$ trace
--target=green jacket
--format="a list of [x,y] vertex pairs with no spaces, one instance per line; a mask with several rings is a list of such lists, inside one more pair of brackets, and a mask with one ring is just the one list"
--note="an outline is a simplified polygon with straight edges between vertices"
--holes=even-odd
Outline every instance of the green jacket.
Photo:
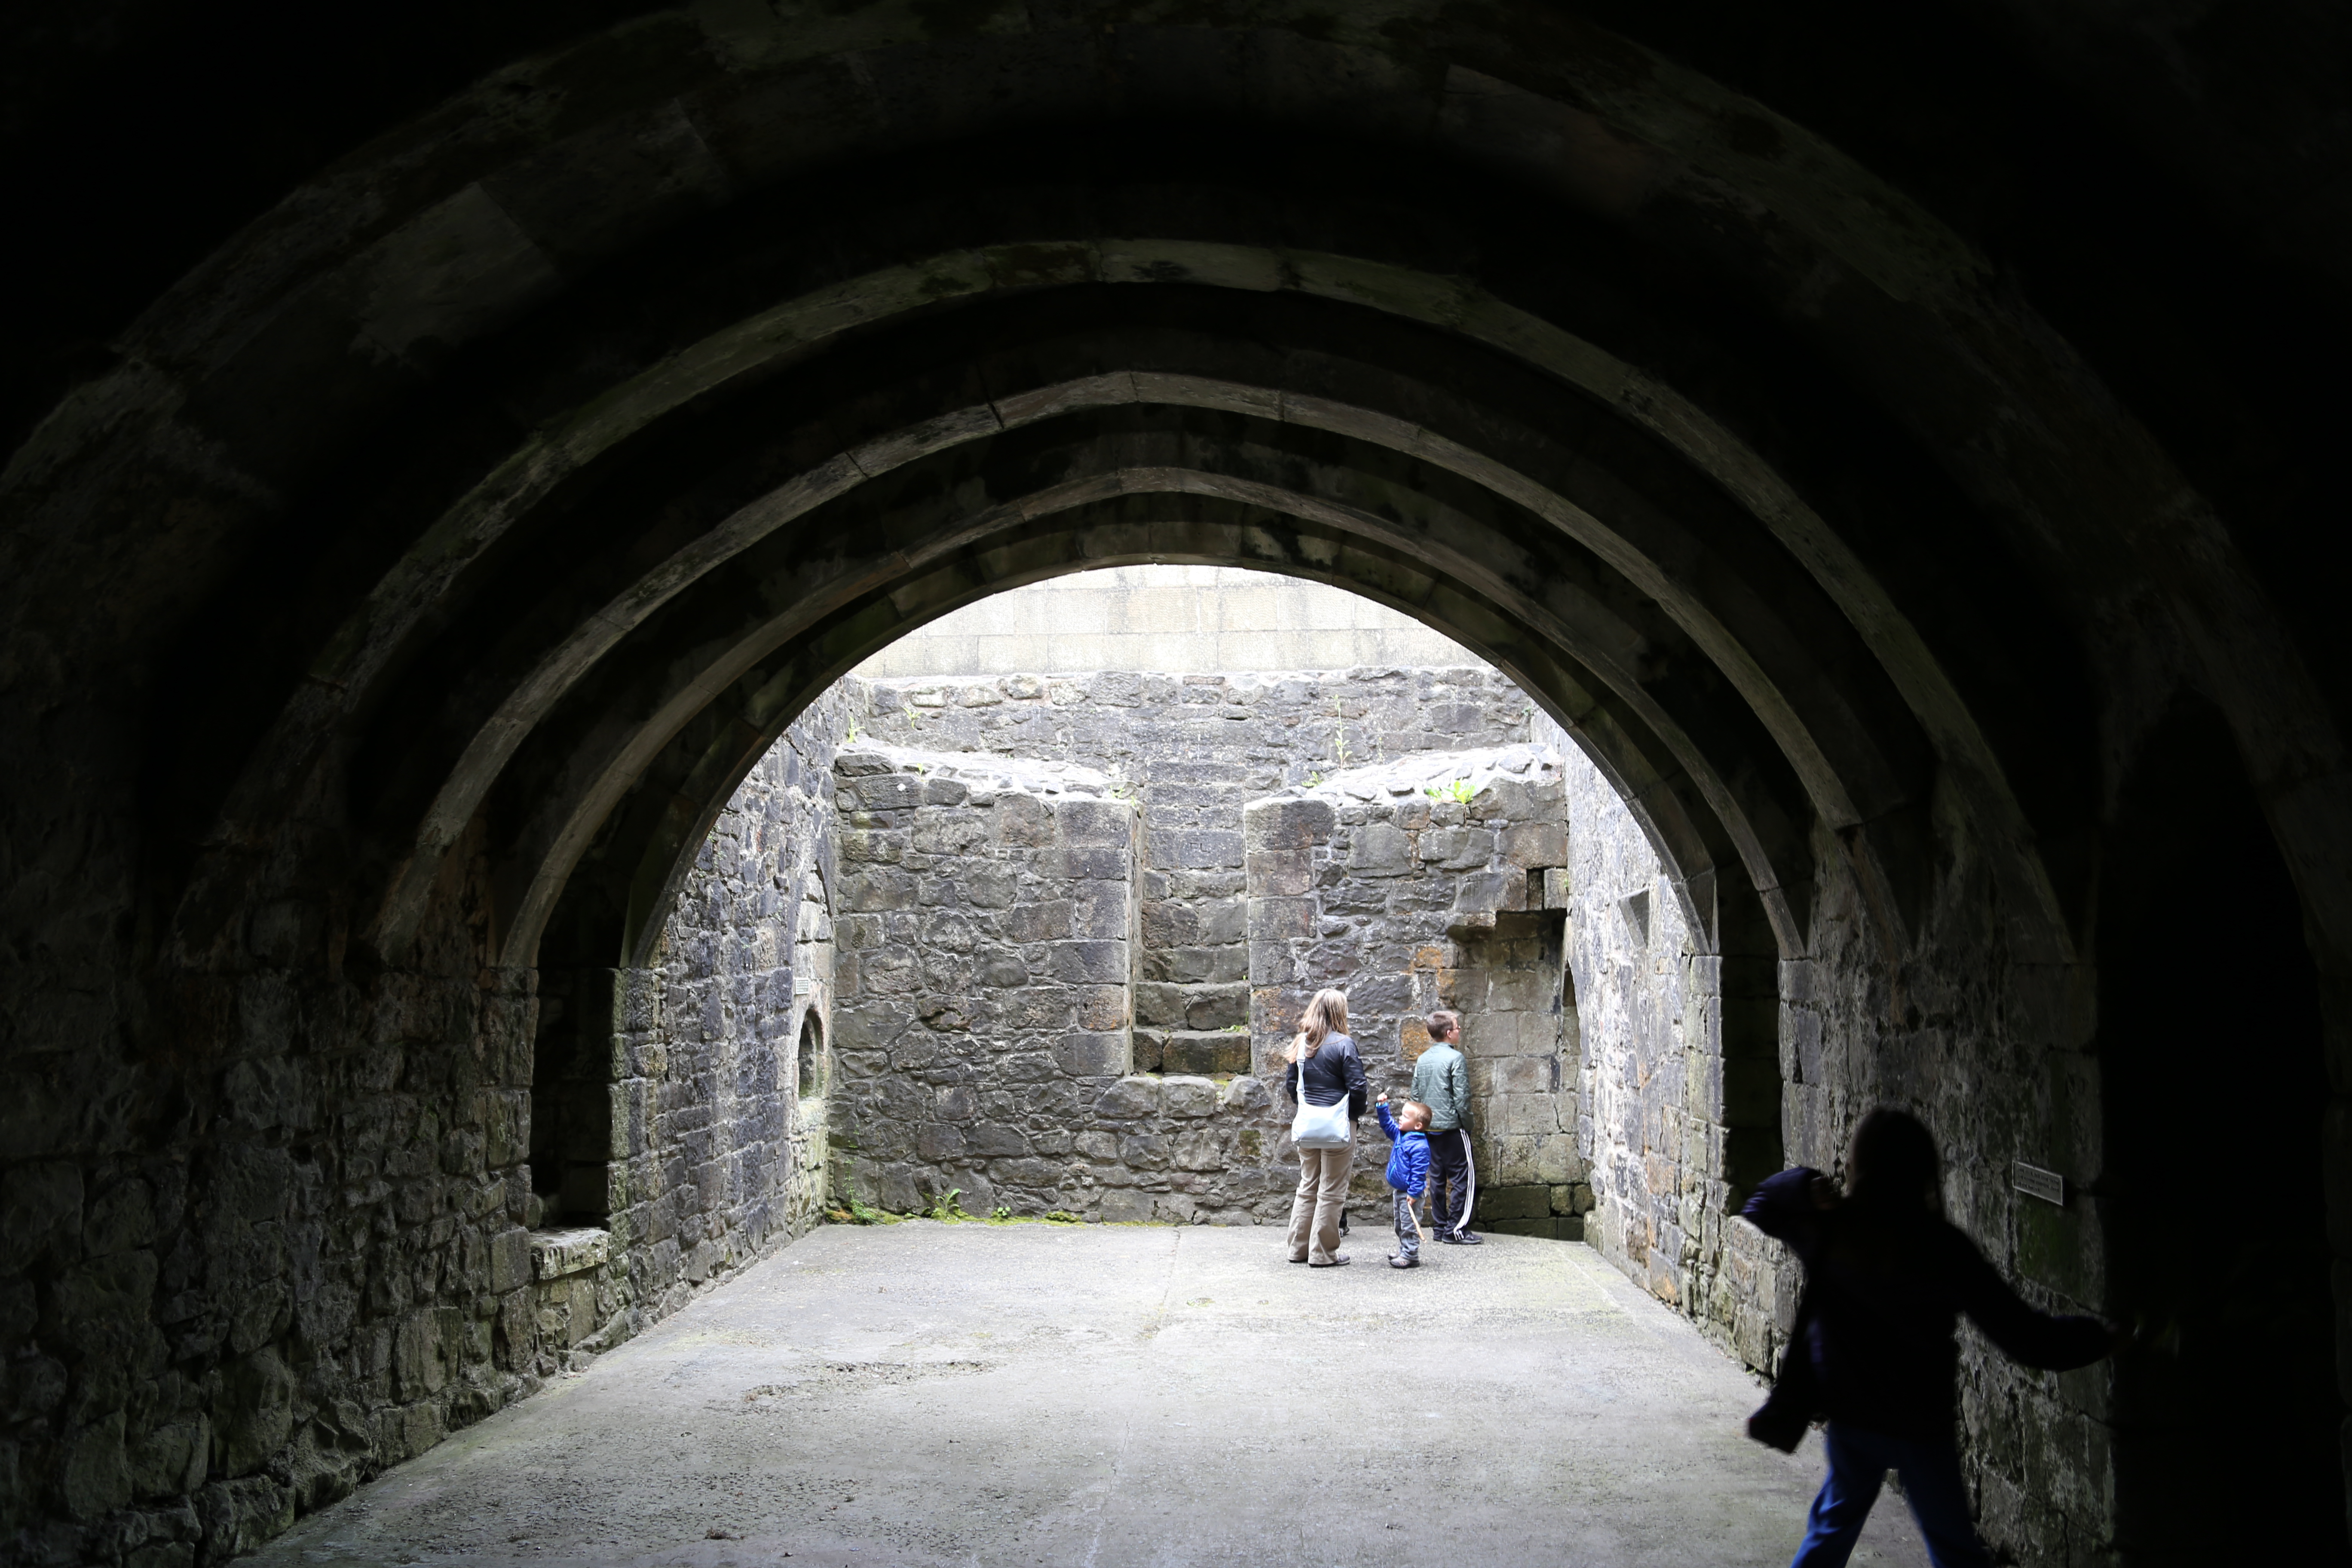
[[1412,1098],[1429,1106],[1432,1111],[1431,1131],[1444,1131],[1467,1126],[1469,1096],[1465,1057],[1450,1046],[1433,1041],[1418,1058],[1413,1071]]

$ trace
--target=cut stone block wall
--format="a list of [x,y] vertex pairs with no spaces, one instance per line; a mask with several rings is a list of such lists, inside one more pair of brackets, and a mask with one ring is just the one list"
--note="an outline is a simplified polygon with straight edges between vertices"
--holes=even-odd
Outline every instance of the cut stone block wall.
[[[1428,1044],[1424,1016],[1438,1006],[1462,1012],[1471,1075],[1473,1156],[1479,1169],[1478,1215],[1490,1228],[1550,1236],[1578,1236],[1590,1197],[1575,1152],[1575,1074],[1561,1058],[1570,1019],[1563,1005],[1559,914],[1544,909],[1545,872],[1567,859],[1569,836],[1559,764],[1548,751],[1526,745],[1465,752],[1423,754],[1353,771],[1253,805],[1246,810],[1254,1039],[1258,1072],[1276,1079],[1298,1016],[1316,989],[1336,985],[1349,995],[1350,1028],[1374,1088],[1406,1094],[1413,1063]],[[1376,1131],[1358,1142],[1355,1183],[1370,1198],[1380,1196],[1387,1147]]]
[[110,1046],[73,1049],[0,1110],[0,1561],[32,1563],[223,1561],[537,1386],[526,1160],[534,991],[529,973],[482,969],[471,925],[488,905],[478,837],[459,843],[445,902],[399,967],[344,966],[348,913],[301,885],[268,887],[154,1002],[180,1063],[167,1079],[145,1062],[105,1089],[75,1072],[111,1072],[123,1058]]
[[1138,812],[1101,774],[1071,767],[990,767],[988,760],[859,746],[837,760],[841,879],[838,920],[837,1182],[859,1201],[898,1212],[929,1205],[952,1191],[976,1214],[1002,1205],[1030,1214],[1090,1206],[1074,1156],[1085,1111],[1129,1069]]
[[1223,1075],[1250,1070],[1244,1026],[1249,1019],[1242,812],[1249,800],[1374,759],[1499,745],[1524,739],[1532,704],[1499,670],[1476,666],[1437,669],[1374,668],[1268,675],[1171,675],[1124,671],[975,679],[907,678],[849,683],[858,701],[861,731],[884,743],[1060,762],[1100,771],[1135,800],[1145,820],[1139,911],[1141,954],[1136,1005],[1136,1065],[1141,1070]]
[[[556,975],[541,1031],[533,1150],[534,1336],[543,1371],[610,1346],[818,1222],[825,1198],[827,1155],[825,1100],[797,1092],[803,1020],[814,1016],[818,1043],[830,1035],[832,937],[826,885],[832,872],[833,754],[847,717],[838,690],[813,706],[739,784],[688,868],[647,967]],[[604,1235],[602,1248],[547,1239]]]

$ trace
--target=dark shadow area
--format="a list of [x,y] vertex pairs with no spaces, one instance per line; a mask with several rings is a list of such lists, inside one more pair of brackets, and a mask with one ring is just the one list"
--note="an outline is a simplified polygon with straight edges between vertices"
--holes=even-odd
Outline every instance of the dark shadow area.
[[612,1026],[621,971],[583,967],[543,970],[541,979],[541,1024],[534,1054],[530,1100],[530,1171],[537,1212],[534,1226],[604,1224],[609,1205],[606,1179],[612,1137],[611,1083],[615,1076]]
[[2326,1097],[2318,994],[2294,889],[2243,773],[2225,718],[2203,700],[2184,699],[2149,739],[2123,794],[2105,850],[2098,939],[2111,1306],[2116,1316],[2147,1321],[2157,1342],[2117,1360],[2115,1407],[2119,1545],[2128,1564],[2242,1562],[2251,1546],[2297,1542],[2299,1563],[2347,1563],[2340,1463],[2319,1140]]

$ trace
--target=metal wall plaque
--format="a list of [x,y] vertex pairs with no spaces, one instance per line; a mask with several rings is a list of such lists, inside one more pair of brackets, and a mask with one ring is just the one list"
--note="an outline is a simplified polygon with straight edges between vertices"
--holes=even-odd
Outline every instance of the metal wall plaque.
[[2063,1207],[2065,1203],[2065,1179],[2062,1174],[2017,1161],[2012,1166],[2012,1185],[2016,1190]]

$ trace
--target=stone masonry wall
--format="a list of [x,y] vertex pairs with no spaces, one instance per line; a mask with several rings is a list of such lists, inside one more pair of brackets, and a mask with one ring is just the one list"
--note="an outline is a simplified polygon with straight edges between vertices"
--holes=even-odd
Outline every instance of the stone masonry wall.
[[1771,1369],[1777,1351],[1780,1249],[1724,1215],[1706,1155],[1715,1131],[1703,1099],[1708,1014],[1696,946],[1680,902],[1630,810],[1581,752],[1563,735],[1558,740],[1569,818],[1575,824],[1564,896],[1569,983],[1582,1039],[1578,1148],[1588,1167],[1595,1207],[1584,1237],[1650,1292],[1691,1315],[1755,1367]]
[[1003,1205],[1028,1214],[1093,1207],[1074,1153],[1085,1110],[1129,1071],[1137,810],[1092,771],[869,747],[863,742],[839,756],[840,864],[837,1184],[858,1201],[905,1212],[950,1194],[977,1214]]
[[740,784],[688,869],[648,967],[582,975],[545,1012],[541,1047],[552,1054],[573,1041],[564,1072],[541,1075],[533,1110],[576,1133],[568,1143],[536,1139],[535,1168],[530,1246],[538,1301],[531,1330],[542,1374],[615,1343],[818,1222],[825,1198],[827,1155],[824,1100],[799,1097],[797,1052],[804,1016],[815,1014],[820,1039],[830,1031],[832,937],[825,885],[832,873],[833,754],[846,717],[837,690],[812,707]]
[[485,868],[469,842],[457,847],[446,899],[402,968],[344,968],[346,914],[309,887],[286,885],[234,920],[156,1000],[178,1067],[112,1095],[87,1094],[61,1062],[0,1112],[0,1562],[31,1564],[128,1561],[167,1565],[225,1560],[536,1386],[526,1151],[534,994],[529,973],[481,970],[476,924],[486,917]]
[[[1575,1081],[1562,1061],[1560,915],[1545,908],[1548,871],[1567,860],[1568,837],[1559,766],[1549,752],[1524,744],[1497,750],[1407,756],[1253,804],[1248,810],[1252,996],[1258,1072],[1274,1080],[1305,1002],[1323,985],[1339,986],[1349,996],[1350,1028],[1374,1087],[1404,1095],[1413,1062],[1429,1043],[1423,1016],[1440,1005],[1463,1013],[1473,1100],[1470,1121],[1481,1226],[1545,1236],[1577,1236],[1591,1200],[1574,1149]],[[1379,1198],[1387,1145],[1376,1132],[1359,1140],[1354,1184],[1369,1198]]]
[[[1939,801],[1938,841],[1947,856],[1916,917],[1919,931],[1910,952],[1886,953],[1834,839],[1816,830],[1817,889],[1808,960],[1783,966],[1781,1037],[1784,1131],[1789,1162],[1840,1173],[1853,1124],[1873,1105],[1891,1102],[1921,1117],[1944,1150],[1943,1209],[2028,1300],[2049,1310],[2097,1312],[2106,1306],[2099,1203],[2074,1194],[2063,1207],[2019,1194],[2010,1184],[2010,1161],[2023,1160],[2069,1173],[2101,1169],[2095,1067],[2085,1049],[2095,1010],[2077,993],[2081,973],[2020,963],[2005,947],[1998,894],[1967,824]],[[1988,1544],[2028,1561],[2100,1561],[2116,1489],[2110,1370],[2104,1365],[2062,1375],[2020,1368],[1964,1322],[1959,1340],[1963,1468]],[[1781,1300],[1792,1312],[1795,1268],[1782,1273]]]
[[1242,812],[1248,801],[1354,765],[1414,753],[1496,746],[1524,739],[1532,704],[1499,670],[1478,666],[1437,669],[1377,668],[1271,675],[1165,675],[1116,671],[1071,676],[1013,675],[992,679],[897,679],[852,683],[863,732],[887,744],[1061,762],[1100,771],[1139,805],[1145,821],[1139,896],[1141,958],[1136,1003],[1136,1065],[1139,1070],[1223,1075],[1249,1070],[1244,1026],[1249,1019]]

